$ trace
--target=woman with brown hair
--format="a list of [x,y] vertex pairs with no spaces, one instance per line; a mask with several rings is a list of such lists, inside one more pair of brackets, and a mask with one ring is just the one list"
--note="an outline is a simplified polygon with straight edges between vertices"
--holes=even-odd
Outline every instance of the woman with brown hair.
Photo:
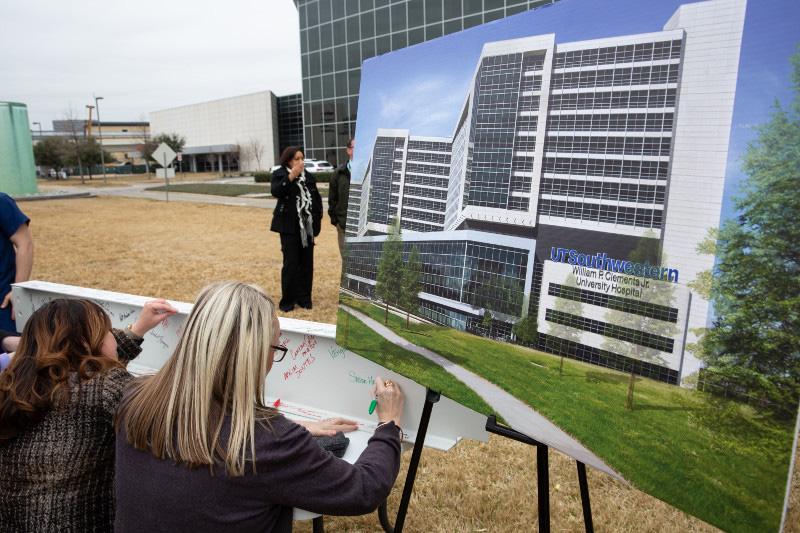
[[136,322],[123,331],[113,330],[108,316],[100,306],[88,300],[74,299],[56,299],[45,304],[34,312],[23,329],[18,349],[10,364],[0,375],[0,529],[14,531],[114,531],[114,437],[112,425],[113,414],[121,398],[123,388],[132,378],[124,366],[139,354],[142,335],[178,311],[163,299],[147,302]]
[[172,356],[156,375],[143,377],[131,384],[121,402],[116,421],[118,432],[116,443],[117,531],[291,531],[293,506],[319,513],[335,515],[361,514],[372,511],[388,496],[399,470],[403,396],[397,385],[376,377],[378,427],[354,465],[324,450],[312,436],[348,423],[340,418],[303,427],[289,420],[264,403],[265,379],[273,364],[280,362],[287,349],[279,344],[280,332],[274,301],[260,288],[246,283],[226,282],[208,286],[200,292]]
[[312,174],[305,170],[304,155],[300,147],[290,146],[282,152],[279,163],[282,166],[273,173],[271,183],[271,194],[277,199],[270,230],[280,234],[283,263],[281,274],[282,297],[279,303],[280,310],[284,312],[292,311],[296,305],[308,309],[312,309],[313,259],[314,238],[320,233],[323,209],[321,197],[317,189],[316,181]]

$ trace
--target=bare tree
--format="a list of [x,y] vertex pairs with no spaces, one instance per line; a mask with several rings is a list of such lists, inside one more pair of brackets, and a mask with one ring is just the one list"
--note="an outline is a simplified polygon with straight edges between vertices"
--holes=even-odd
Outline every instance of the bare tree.
[[254,159],[256,162],[256,171],[261,171],[261,163],[265,153],[265,145],[260,139],[252,135],[245,143],[238,143],[240,150],[239,156],[242,161],[246,161],[249,170],[252,170],[250,164]]
[[[148,178],[151,179],[151,173],[149,161],[153,153],[158,146],[151,138],[149,130],[149,125],[143,125],[136,128],[137,134],[137,150],[144,161]],[[146,123],[145,116],[143,113],[140,117],[140,122]]]
[[210,172],[214,172],[215,164],[217,160],[217,155],[212,153],[209,153],[205,155],[205,160],[208,165],[210,168]]
[[241,172],[241,164],[240,166],[241,158],[241,150],[238,143],[233,145],[230,145],[228,154],[228,158],[229,162],[235,162],[238,170]]
[[64,118],[68,128],[66,138],[67,142],[62,145],[65,151],[63,159],[71,163],[73,162],[78,165],[81,179],[81,184],[85,184],[83,168],[83,157],[86,147],[86,140],[84,131],[81,120],[77,119],[74,110],[70,109],[64,113]]

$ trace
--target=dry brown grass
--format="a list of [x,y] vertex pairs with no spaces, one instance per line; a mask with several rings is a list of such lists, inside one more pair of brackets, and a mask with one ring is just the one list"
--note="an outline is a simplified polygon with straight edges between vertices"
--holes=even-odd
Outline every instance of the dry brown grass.
[[[97,198],[27,202],[19,205],[32,220],[31,229],[37,246],[33,279],[190,302],[205,283],[225,279],[246,280],[260,285],[279,298],[281,256],[278,235],[268,231],[272,210],[205,204],[119,198],[105,196]],[[479,531],[536,531],[537,525],[536,449],[493,435],[489,444],[465,440],[448,453],[425,449],[406,521],[406,531],[454,532]],[[707,524],[599,472],[589,470],[588,479],[596,531],[657,532],[717,531]],[[285,316],[334,324],[338,301],[338,282],[341,266],[334,228],[325,219],[315,254],[314,310],[297,310]],[[583,531],[583,524],[575,461],[553,450],[550,454],[551,524],[553,531]],[[358,518],[326,517],[327,531],[381,531],[376,513]],[[800,506],[793,490],[786,531],[800,531]],[[402,473],[388,502],[393,522],[406,474]],[[311,532],[311,522],[296,525],[295,531]],[[410,453],[405,453],[401,473],[407,468]],[[793,487],[800,480],[795,473]]]

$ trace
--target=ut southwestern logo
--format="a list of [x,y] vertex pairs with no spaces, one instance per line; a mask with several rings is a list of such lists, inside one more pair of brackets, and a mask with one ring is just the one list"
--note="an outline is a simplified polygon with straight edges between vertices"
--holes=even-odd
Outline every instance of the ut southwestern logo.
[[621,273],[636,276],[678,283],[679,271],[675,269],[652,265],[648,262],[643,263],[634,263],[630,261],[611,258],[604,253],[599,253],[592,255],[580,253],[576,250],[552,247],[550,259],[555,262],[565,263]]

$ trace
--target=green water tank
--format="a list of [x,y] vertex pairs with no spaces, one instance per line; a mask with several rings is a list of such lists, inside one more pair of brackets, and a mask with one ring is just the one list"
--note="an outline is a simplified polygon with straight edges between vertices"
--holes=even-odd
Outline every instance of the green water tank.
[[27,108],[25,104],[10,102],[0,102],[0,191],[10,195],[37,194],[37,184],[32,139],[29,126]]

